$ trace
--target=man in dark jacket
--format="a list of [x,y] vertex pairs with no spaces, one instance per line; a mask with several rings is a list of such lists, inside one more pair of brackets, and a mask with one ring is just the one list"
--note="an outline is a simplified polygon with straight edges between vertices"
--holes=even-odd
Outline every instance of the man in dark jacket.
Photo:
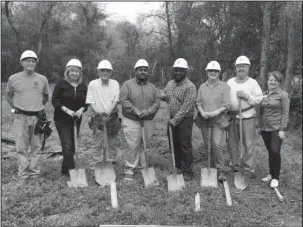
[[125,164],[124,171],[126,180],[133,180],[134,169],[141,169],[146,167],[146,161],[144,157],[144,152],[141,148],[142,133],[141,132],[141,121],[143,122],[147,146],[152,135],[153,127],[153,119],[160,105],[160,100],[158,99],[156,87],[148,81],[148,70],[149,66],[146,60],[140,58],[135,65],[136,78],[126,81],[121,88],[120,95],[120,102],[122,106],[123,122],[122,120],[123,131],[127,144],[127,148],[125,152]]

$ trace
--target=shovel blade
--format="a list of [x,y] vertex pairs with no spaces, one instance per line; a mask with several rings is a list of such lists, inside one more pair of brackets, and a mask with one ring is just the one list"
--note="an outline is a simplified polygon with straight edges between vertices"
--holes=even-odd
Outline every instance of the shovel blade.
[[235,174],[234,183],[237,189],[239,189],[243,190],[248,186],[249,182],[249,176],[248,176],[245,174],[240,172],[236,172]]
[[102,186],[111,185],[111,183],[115,182],[116,178],[116,176],[114,168],[111,162],[98,162],[95,167],[95,178],[97,183]]
[[217,174],[217,169],[215,168],[202,168],[201,171],[201,187],[218,187]]
[[141,170],[141,171],[144,181],[146,187],[151,186],[158,186],[159,184],[158,180],[157,180],[154,168],[148,167],[150,168],[145,168]]
[[185,187],[185,184],[184,179],[182,174],[171,174],[173,175],[168,175],[167,177],[168,187],[168,191],[175,191],[180,190]]

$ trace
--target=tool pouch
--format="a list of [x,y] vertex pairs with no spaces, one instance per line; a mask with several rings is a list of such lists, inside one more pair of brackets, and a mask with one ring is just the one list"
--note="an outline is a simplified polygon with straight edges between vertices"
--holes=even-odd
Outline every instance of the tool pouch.
[[[106,124],[107,126],[107,130],[109,135],[114,135],[120,130],[121,126],[121,120],[118,116],[118,113],[116,112],[112,114],[111,114]],[[88,122],[90,130],[94,130],[98,129],[102,131],[104,130],[104,126],[103,125],[104,123],[101,116],[97,115],[91,118],[90,122]]]
[[34,134],[40,134],[38,135],[44,134],[44,138],[48,138],[51,134],[52,132],[52,128],[51,130],[50,125],[51,121],[48,121],[46,118],[46,114],[44,110],[40,110],[37,115],[38,119],[36,125],[35,124]]

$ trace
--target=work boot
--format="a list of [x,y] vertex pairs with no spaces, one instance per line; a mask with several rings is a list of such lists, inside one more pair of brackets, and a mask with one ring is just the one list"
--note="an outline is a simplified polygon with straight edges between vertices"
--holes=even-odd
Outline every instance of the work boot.
[[224,181],[228,180],[227,179],[225,175],[224,176],[223,172],[219,172],[218,180],[223,182]]

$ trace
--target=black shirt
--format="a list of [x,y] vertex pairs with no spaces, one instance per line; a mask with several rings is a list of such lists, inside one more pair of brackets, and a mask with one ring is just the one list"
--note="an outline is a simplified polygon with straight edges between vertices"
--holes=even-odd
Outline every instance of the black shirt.
[[[87,87],[84,83],[80,83],[77,87],[72,86],[69,82],[64,79],[61,79],[56,85],[53,91],[52,98],[52,103],[55,109],[54,116],[54,121],[59,122],[66,125],[73,125],[73,121],[70,115],[69,115],[62,111],[61,107],[64,106],[71,110],[76,111],[80,109],[82,107],[84,107],[86,112],[88,105],[85,104],[87,91]],[[81,119],[78,120],[81,121]]]

